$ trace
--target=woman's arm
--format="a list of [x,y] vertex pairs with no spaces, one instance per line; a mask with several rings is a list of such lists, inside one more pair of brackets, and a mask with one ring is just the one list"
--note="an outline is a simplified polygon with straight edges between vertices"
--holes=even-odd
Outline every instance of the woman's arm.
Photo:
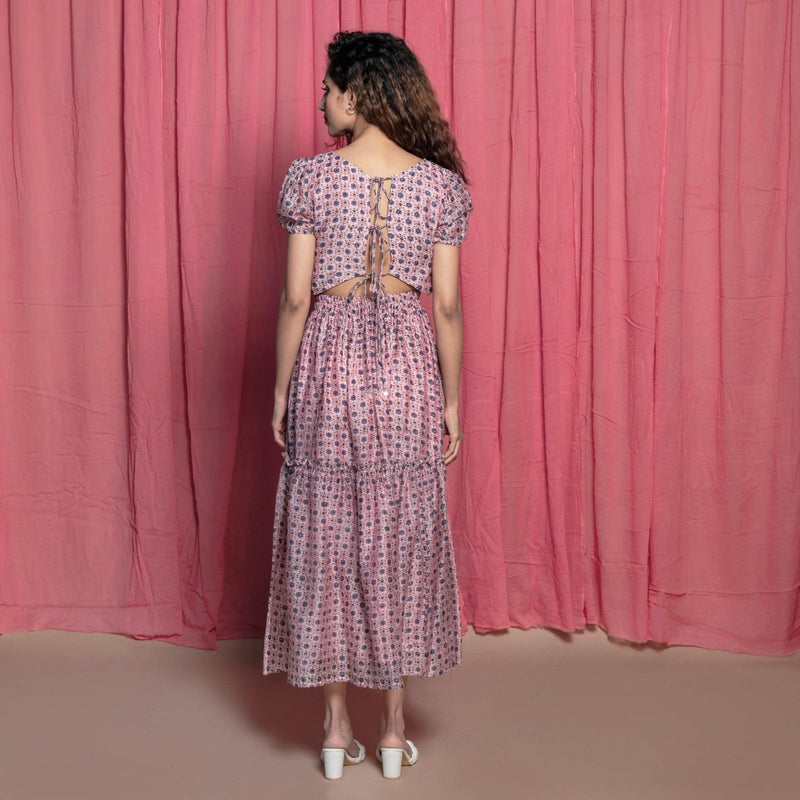
[[288,402],[289,385],[293,368],[297,357],[310,304],[312,279],[316,240],[314,234],[289,234],[287,257],[286,280],[281,296],[277,325],[276,346],[276,373],[272,425],[274,439],[281,447],[285,447],[285,419]]
[[458,281],[460,252],[458,247],[437,242],[433,249],[432,279],[433,283],[433,313],[439,362],[444,392],[444,421],[449,440],[444,455],[445,464],[449,464],[457,457],[463,438],[459,417],[459,387],[463,346],[463,325]]

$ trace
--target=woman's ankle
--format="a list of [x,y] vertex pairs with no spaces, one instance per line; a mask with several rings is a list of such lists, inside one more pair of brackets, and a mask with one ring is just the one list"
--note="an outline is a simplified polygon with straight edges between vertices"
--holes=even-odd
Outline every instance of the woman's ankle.
[[386,732],[379,737],[378,744],[378,748],[407,748],[407,741],[404,735],[401,733]]
[[388,717],[386,715],[382,715],[379,726],[379,734],[381,738],[388,735],[394,735],[402,738],[404,737],[405,727],[404,721],[402,716]]
[[338,736],[347,736],[352,737],[353,731],[352,726],[349,720],[338,722],[334,720],[329,723],[326,722],[323,726],[323,732],[326,737],[335,735]]
[[323,747],[344,748],[350,748],[354,741],[354,738],[352,729],[338,729],[325,733],[323,740]]

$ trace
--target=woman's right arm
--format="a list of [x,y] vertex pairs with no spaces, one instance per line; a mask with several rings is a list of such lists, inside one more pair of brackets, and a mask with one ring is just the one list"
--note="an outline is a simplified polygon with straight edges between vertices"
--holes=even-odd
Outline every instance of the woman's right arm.
[[276,373],[272,425],[274,439],[281,447],[285,447],[285,421],[291,375],[299,350],[306,319],[309,311],[316,240],[314,234],[289,234],[287,256],[286,279],[281,296],[276,335]]

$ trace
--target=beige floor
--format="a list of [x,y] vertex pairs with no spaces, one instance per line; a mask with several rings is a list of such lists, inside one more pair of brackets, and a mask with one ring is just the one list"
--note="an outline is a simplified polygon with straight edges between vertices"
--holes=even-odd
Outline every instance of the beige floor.
[[[224,641],[215,653],[109,635],[54,632],[7,634],[0,637],[0,799],[7,800],[278,800],[389,798],[433,799],[668,800],[781,800],[800,797],[800,655],[784,658],[749,657],[689,648],[636,647],[611,641],[600,629],[569,636],[546,630],[514,631],[480,637],[472,632],[464,639],[465,663],[447,677],[410,681],[407,724],[421,752],[420,762],[396,781],[384,781],[372,753],[364,764],[347,769],[341,782],[325,782],[318,759],[321,691],[288,688],[284,676],[260,676],[260,640]],[[373,750],[379,694],[351,688],[352,715],[358,736]]]

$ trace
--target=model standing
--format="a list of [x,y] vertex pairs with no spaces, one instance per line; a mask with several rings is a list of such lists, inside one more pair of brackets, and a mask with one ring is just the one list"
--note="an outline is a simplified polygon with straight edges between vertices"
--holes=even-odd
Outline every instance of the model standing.
[[[457,457],[463,436],[458,416],[463,324],[458,289],[459,253],[471,207],[460,155],[421,64],[402,40],[387,33],[339,33],[328,47],[329,62],[320,103],[329,135],[348,139],[346,147],[293,162],[282,185],[278,214],[289,235],[286,281],[278,318],[276,383],[272,426],[275,439],[285,449],[277,496],[272,574],[264,653],[264,673],[286,671],[293,686],[323,686],[326,704],[322,755],[326,777],[340,777],[342,765],[361,762],[364,747],[354,738],[346,708],[346,684],[385,690],[376,751],[386,777],[399,777],[401,764],[415,764],[419,752],[405,736],[403,716],[404,676],[440,676],[461,662],[460,610],[454,558],[446,504],[445,467]],[[436,340],[418,296],[432,291]]]

